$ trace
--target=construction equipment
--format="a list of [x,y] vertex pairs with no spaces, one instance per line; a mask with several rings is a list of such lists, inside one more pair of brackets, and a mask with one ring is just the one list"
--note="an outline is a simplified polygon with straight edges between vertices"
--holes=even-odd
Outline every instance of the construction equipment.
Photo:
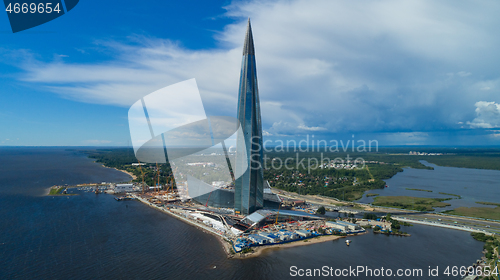
[[160,192],[160,170],[158,166],[158,163],[156,163],[157,173],[157,194],[161,193]]
[[279,223],[278,222],[279,212],[281,205],[281,200],[278,195],[279,205],[278,212],[277,212],[275,224]]
[[145,190],[144,175],[144,173],[141,166],[140,160],[138,160],[139,166],[142,176],[142,193],[144,196]]

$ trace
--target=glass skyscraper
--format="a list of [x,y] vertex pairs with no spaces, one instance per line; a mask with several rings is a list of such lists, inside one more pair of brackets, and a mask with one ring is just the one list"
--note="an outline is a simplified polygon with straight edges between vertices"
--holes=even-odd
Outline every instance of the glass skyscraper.
[[237,134],[236,173],[244,174],[235,180],[235,190],[234,207],[237,214],[247,215],[252,213],[256,210],[262,208],[264,203],[263,194],[264,179],[263,176],[263,160],[262,129],[259,96],[258,92],[257,79],[254,45],[251,27],[249,18],[243,50],[243,55],[240,79],[237,117],[240,123],[243,132]]

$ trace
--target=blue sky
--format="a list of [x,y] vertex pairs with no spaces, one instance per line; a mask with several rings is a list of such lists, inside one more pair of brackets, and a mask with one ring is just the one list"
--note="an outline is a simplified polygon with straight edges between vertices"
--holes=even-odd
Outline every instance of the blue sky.
[[487,1],[293,1],[146,1],[81,1],[71,12],[46,24],[15,34],[11,32],[6,13],[0,13],[0,88],[2,99],[0,103],[0,145],[58,146],[107,145],[130,145],[127,117],[128,108],[141,97],[160,88],[195,77],[204,97],[207,115],[236,115],[236,100],[246,19],[251,16],[255,43],[264,133],[267,139],[301,139],[308,135],[315,135],[316,139],[375,139],[382,145],[500,145],[500,70],[498,66],[500,38],[498,34],[500,3]]

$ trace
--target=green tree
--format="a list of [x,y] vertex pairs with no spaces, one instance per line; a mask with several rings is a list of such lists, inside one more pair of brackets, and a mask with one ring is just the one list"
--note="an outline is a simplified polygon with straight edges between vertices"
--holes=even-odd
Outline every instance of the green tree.
[[376,214],[372,213],[365,213],[364,212],[363,219],[376,220],[378,218]]
[[318,214],[324,215],[326,212],[326,210],[324,206],[322,206],[318,208],[316,212]]

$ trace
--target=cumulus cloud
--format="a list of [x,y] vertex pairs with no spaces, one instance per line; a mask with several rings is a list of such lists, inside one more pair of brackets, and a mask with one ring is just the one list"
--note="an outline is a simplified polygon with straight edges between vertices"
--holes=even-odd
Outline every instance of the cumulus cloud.
[[496,128],[500,127],[500,104],[493,102],[480,101],[475,103],[476,108],[475,113],[476,111],[476,118],[471,121],[466,123],[472,128]]
[[[292,135],[310,131],[321,133],[364,132],[430,131],[460,128],[459,122],[464,122],[475,117],[469,105],[478,100],[495,100],[500,93],[495,86],[499,77],[496,62],[500,57],[496,47],[500,44],[500,36],[496,29],[500,22],[495,12],[500,9],[500,2],[485,2],[477,3],[446,1],[402,1],[396,0],[374,1],[349,1],[331,0],[317,1],[296,0],[292,1],[237,1],[229,5],[224,16],[234,18],[236,23],[226,26],[215,38],[220,48],[201,50],[186,49],[166,39],[132,36],[129,43],[103,42],[97,48],[106,48],[117,55],[106,62],[75,63],[69,58],[46,63],[32,59],[21,65],[24,70],[21,80],[39,85],[66,98],[87,102],[128,107],[141,97],[163,87],[195,77],[208,115],[235,115],[242,49],[247,17],[251,17],[255,43],[263,126],[267,133],[275,136]],[[490,115],[478,115],[469,125],[478,129],[482,124],[497,125]]]
[[327,130],[326,128],[322,127],[309,127],[305,125],[299,125],[298,128],[303,130],[312,131],[323,131]]

